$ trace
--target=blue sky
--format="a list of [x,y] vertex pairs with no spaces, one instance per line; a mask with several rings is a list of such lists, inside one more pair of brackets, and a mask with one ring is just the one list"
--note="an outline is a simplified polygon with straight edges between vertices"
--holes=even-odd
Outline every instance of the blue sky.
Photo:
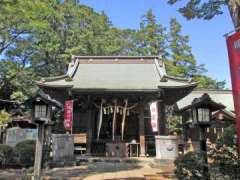
[[188,21],[177,12],[178,5],[173,6],[169,6],[166,2],[168,0],[80,0],[80,3],[87,5],[91,7],[98,12],[105,11],[113,25],[119,28],[132,28],[137,29],[142,16],[146,13],[148,9],[152,9],[158,20],[164,26],[168,27],[170,18],[175,17],[182,24],[183,28],[183,33],[190,36],[190,44],[192,47],[193,54],[195,55],[196,59],[199,64],[204,64],[208,71],[207,75],[208,75],[215,79],[220,80],[226,80],[227,84],[226,87],[231,89],[231,85],[227,52],[226,43],[223,34],[233,30],[233,26],[230,17],[229,13],[225,7],[224,10],[224,14],[216,17],[210,21],[198,20],[194,20]]

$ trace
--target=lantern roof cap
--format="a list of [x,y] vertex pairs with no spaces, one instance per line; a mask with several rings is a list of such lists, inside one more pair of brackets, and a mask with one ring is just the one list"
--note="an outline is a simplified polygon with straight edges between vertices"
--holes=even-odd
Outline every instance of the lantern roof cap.
[[191,104],[184,107],[179,111],[182,112],[195,107],[196,108],[209,108],[212,112],[222,109],[226,108],[225,107],[223,104],[219,103],[216,102],[212,100],[210,96],[206,93],[204,93],[201,97],[193,99],[193,100]]
[[64,108],[63,107],[62,103],[61,103],[58,101],[50,97],[51,96],[45,93],[44,92],[43,90],[39,89],[37,93],[34,97],[30,99],[25,102],[26,105],[30,105],[31,106],[33,102],[37,100],[38,99],[44,102],[49,105],[55,106],[60,109]]

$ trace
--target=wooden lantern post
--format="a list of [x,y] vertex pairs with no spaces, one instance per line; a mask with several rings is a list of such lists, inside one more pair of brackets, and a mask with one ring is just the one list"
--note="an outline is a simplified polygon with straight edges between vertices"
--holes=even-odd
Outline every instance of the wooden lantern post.
[[40,90],[35,97],[25,102],[25,104],[31,107],[32,111],[32,116],[33,122],[37,125],[38,131],[38,135],[36,141],[35,155],[34,166],[34,179],[36,180],[40,180],[41,176],[42,159],[43,155],[43,149],[45,130],[45,126],[50,124],[52,114],[56,109],[57,106],[58,110],[63,109],[62,104],[55,100],[50,98],[50,96],[46,94],[42,91]]

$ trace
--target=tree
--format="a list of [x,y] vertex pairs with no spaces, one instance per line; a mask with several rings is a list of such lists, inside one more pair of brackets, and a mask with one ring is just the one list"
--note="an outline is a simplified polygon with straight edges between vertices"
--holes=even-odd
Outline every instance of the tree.
[[[32,95],[36,88],[33,83],[39,77],[48,77],[63,74],[72,54],[91,55],[161,55],[166,62],[172,65],[170,71],[174,75],[185,76],[190,77],[197,74],[199,68],[196,64],[189,45],[187,45],[189,37],[181,35],[181,26],[173,21],[172,26],[171,46],[168,42],[168,35],[165,27],[158,23],[152,11],[148,11],[141,21],[139,30],[125,29],[119,29],[113,26],[104,12],[100,13],[96,13],[93,9],[80,4],[75,0],[38,0],[34,1],[28,0],[0,1],[0,59],[0,97],[7,99],[12,99],[22,101],[27,97]],[[174,48],[177,42],[181,47]]]
[[[185,17],[188,19],[199,18],[208,20],[213,18],[214,17],[223,13],[222,8],[222,6],[228,6],[228,7],[235,29],[239,27],[240,25],[240,1],[238,0],[192,0],[188,0],[186,4],[180,8],[179,7],[179,12]],[[174,4],[182,0],[168,0],[169,5],[170,4]]]
[[202,74],[203,75],[197,75],[193,76],[193,80],[197,82],[198,82],[198,87],[196,88],[201,89],[223,89],[225,88],[225,84],[226,84],[225,80],[223,81],[218,81],[211,78],[207,76]]
[[113,27],[104,12],[99,14],[95,12],[91,8],[81,5],[75,1],[60,1],[56,0],[44,1],[17,0],[13,2],[9,0],[1,2],[0,11],[0,56],[2,60],[0,63],[0,96],[5,99],[16,98],[24,99],[24,96],[30,96],[34,90],[34,81],[38,77],[53,76],[63,74],[67,63],[69,62],[71,54],[92,55],[118,55],[122,48],[121,44],[122,42],[119,35],[119,30]]
[[127,54],[134,55],[161,55],[166,65],[167,71],[170,75],[183,77],[192,78],[197,81],[200,80],[199,83],[198,88],[220,89],[224,88],[225,82],[223,81],[217,81],[212,79],[203,74],[207,72],[203,64],[198,65],[192,53],[191,47],[189,44],[189,37],[185,35],[182,35],[182,30],[180,25],[175,18],[171,19],[170,24],[170,29],[169,31],[158,22],[152,11],[153,10],[148,10],[146,14],[144,15],[140,24],[140,29],[136,31],[126,30],[121,38],[125,40],[125,47],[123,52],[127,52]]
[[34,81],[36,78],[35,74],[32,68],[28,67],[23,67],[19,64],[11,60],[4,60],[0,61],[0,98],[5,99],[11,99],[22,101],[28,96],[30,96],[34,93],[35,89]]
[[170,20],[170,30],[168,38],[169,44],[169,58],[167,59],[171,60],[167,63],[168,65],[169,73],[176,76],[188,77],[192,78],[194,75],[199,74],[206,71],[203,65],[197,66],[196,60],[195,59],[192,53],[191,48],[188,44],[189,42],[189,37],[181,34],[181,25],[177,22],[178,21],[174,18]]
[[166,43],[167,39],[166,28],[161,25],[161,24],[157,22],[156,18],[152,11],[153,10],[148,10],[146,14],[147,15],[144,15],[142,20],[140,23],[140,29],[137,33],[135,37],[136,39],[136,48],[139,55],[156,55],[154,56],[160,55],[164,57],[165,57],[167,52],[166,49],[167,47]]
[[196,59],[195,58],[192,52],[191,47],[189,44],[189,37],[185,35],[182,35],[181,25],[179,24],[175,18],[174,18],[170,20],[170,30],[168,34],[168,43],[169,41],[168,50],[168,57],[165,61],[168,73],[171,75],[184,77],[191,78],[199,83],[198,86],[199,89],[223,89],[225,85],[225,81],[217,81],[203,74],[207,72],[203,64],[197,65]]
[[34,2],[29,0],[5,0],[0,2],[0,15],[1,13],[0,20],[0,56],[10,47],[15,46],[15,43],[27,36],[30,33],[40,29],[44,30],[48,25],[48,22],[46,21],[47,13],[51,12],[50,6],[46,4],[54,4],[58,1],[51,0],[46,3],[46,1],[42,1],[38,0]]

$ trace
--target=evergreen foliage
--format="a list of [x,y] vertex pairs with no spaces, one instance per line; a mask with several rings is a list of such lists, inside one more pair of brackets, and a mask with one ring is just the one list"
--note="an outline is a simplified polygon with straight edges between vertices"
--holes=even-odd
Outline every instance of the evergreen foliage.
[[177,76],[189,77],[200,81],[199,87],[204,88],[213,88],[217,87],[218,82],[208,77],[203,75],[205,70],[203,65],[198,65],[192,53],[189,44],[189,37],[181,34],[181,26],[176,19],[171,19],[169,31],[159,23],[151,10],[144,15],[140,24],[140,28],[135,30],[131,29],[119,29],[113,26],[104,12],[100,13],[96,13],[93,9],[81,4],[76,1],[44,0],[38,0],[34,1],[28,0],[5,0],[0,2],[0,84],[0,98],[7,99],[13,99],[19,101],[23,101],[28,97],[34,94],[36,90],[34,81],[39,77],[47,77],[63,74],[72,54],[85,55],[161,55],[167,65],[169,74]]
[[[219,15],[223,14],[223,6],[228,6],[232,20],[233,23],[236,29],[240,24],[240,1],[238,0],[187,0],[189,1],[185,1],[183,5],[178,9],[181,14],[188,19],[192,19],[196,18],[208,20],[211,19],[216,16]],[[173,4],[180,2],[182,0],[167,0],[168,3],[172,5]]]

